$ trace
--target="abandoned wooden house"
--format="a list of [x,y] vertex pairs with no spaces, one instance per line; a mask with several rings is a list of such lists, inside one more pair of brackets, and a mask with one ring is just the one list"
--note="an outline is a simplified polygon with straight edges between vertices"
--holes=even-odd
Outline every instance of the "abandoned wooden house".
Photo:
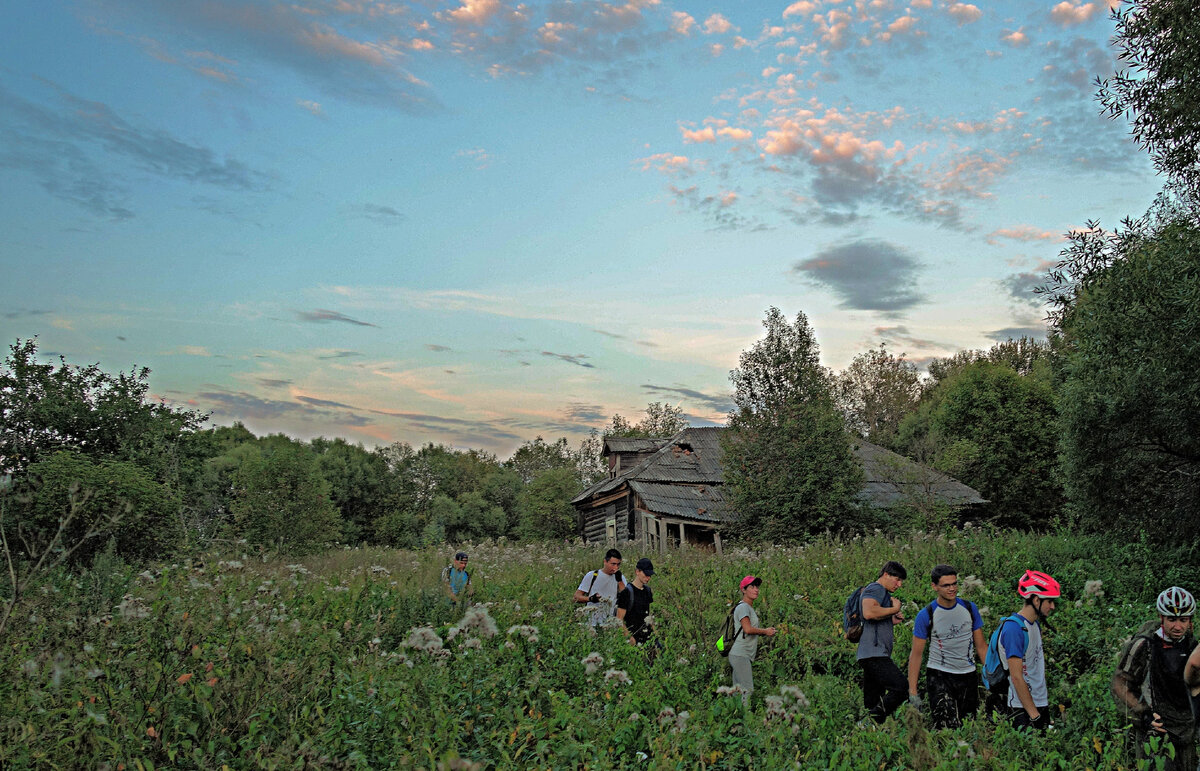
[[[721,550],[721,530],[737,514],[728,506],[723,495],[720,436],[723,427],[686,428],[670,438],[651,439],[606,438],[602,453],[609,463],[609,477],[583,491],[571,501],[577,510],[582,537],[589,543],[639,542],[652,551],[683,544]],[[864,485],[858,496],[867,504],[885,509],[920,499],[956,507],[987,503],[977,491],[947,476],[855,436],[851,447],[864,469]]]

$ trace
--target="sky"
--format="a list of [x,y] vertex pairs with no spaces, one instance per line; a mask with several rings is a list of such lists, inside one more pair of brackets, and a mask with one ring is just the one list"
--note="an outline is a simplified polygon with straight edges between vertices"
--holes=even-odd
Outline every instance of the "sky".
[[824,365],[840,371],[858,354],[879,345],[916,363],[1023,335],[1044,336],[1044,309],[1032,291],[1073,230],[1145,212],[1162,184],[1123,123],[1100,116],[1092,81],[1115,71],[1107,2],[825,0],[712,2],[560,0],[298,0],[288,3],[247,0],[45,0],[0,8],[0,335],[7,343],[36,336],[42,357],[117,371],[149,366],[154,396],[263,433],[339,437],[367,445],[433,442],[507,455],[533,437],[578,439],[617,413],[637,421],[649,401],[678,405],[695,425],[720,424],[731,409],[729,372],[757,338],[768,307],[808,316]]

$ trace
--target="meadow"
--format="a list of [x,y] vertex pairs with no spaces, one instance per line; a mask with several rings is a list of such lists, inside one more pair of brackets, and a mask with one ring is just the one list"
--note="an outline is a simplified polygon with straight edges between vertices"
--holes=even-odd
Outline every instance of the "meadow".
[[[583,573],[600,566],[604,548],[571,544],[486,542],[469,546],[477,607],[464,617],[444,603],[437,582],[451,550],[338,549],[297,561],[231,551],[142,569],[103,552],[90,571],[50,573],[24,600],[0,650],[0,768],[198,769],[247,768],[383,768],[460,769],[527,768],[1114,769],[1131,767],[1122,722],[1107,689],[1116,655],[1125,638],[1152,613],[1154,595],[1170,582],[1190,588],[1194,570],[1147,545],[1065,534],[1035,535],[970,527],[950,533],[817,539],[803,546],[728,550],[721,556],[685,548],[655,555],[653,618],[662,652],[652,660],[615,630],[589,631],[570,598]],[[900,593],[909,621],[897,631],[896,661],[907,657],[915,612],[932,598],[927,573],[939,561],[959,566],[964,596],[982,607],[986,631],[1019,606],[1012,582],[1027,567],[1048,570],[1068,594],[1046,635],[1054,732],[1030,736],[980,718],[955,731],[934,731],[907,706],[880,728],[865,729],[853,647],[840,638],[841,604],[852,589],[873,579],[886,559],[906,564],[911,577]],[[754,669],[756,692],[748,709],[739,696],[717,692],[730,681],[726,662],[711,647],[740,577],[749,572],[764,578],[758,614],[781,633],[762,642]],[[624,547],[627,568],[641,555],[633,544]]]

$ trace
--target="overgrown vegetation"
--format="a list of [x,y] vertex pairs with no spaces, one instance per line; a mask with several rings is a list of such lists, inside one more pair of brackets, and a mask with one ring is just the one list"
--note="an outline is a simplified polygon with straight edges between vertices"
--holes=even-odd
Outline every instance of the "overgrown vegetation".
[[[656,556],[654,618],[662,651],[651,661],[616,632],[593,634],[579,621],[570,596],[580,574],[598,564],[603,549],[540,542],[521,546],[485,542],[469,547],[477,599],[487,610],[454,617],[436,587],[445,551],[338,550],[292,562],[228,552],[138,569],[108,550],[98,553],[91,569],[57,570],[43,576],[20,609],[22,620],[0,647],[0,767],[122,768],[640,768],[1129,768],[1122,724],[1106,688],[1123,638],[1152,613],[1154,588],[1195,577],[1197,554],[1166,554],[1100,537],[1044,536],[969,528],[956,534],[816,539],[804,547],[730,551],[722,557],[686,549]],[[903,560],[914,579],[899,593],[912,612],[930,599],[924,576],[935,562],[953,562],[963,572],[965,596],[982,606],[988,628],[1018,605],[1012,580],[1029,566],[1046,569],[1061,579],[1069,595],[1046,637],[1056,732],[1030,737],[978,718],[956,731],[930,731],[921,719],[903,712],[879,730],[856,730],[862,711],[852,647],[840,638],[840,607],[849,590],[872,577],[889,557]],[[716,689],[728,683],[727,665],[711,646],[738,577],[750,571],[764,578],[759,615],[782,632],[760,646],[751,708]],[[911,635],[906,627],[898,633],[897,657],[905,656]]]

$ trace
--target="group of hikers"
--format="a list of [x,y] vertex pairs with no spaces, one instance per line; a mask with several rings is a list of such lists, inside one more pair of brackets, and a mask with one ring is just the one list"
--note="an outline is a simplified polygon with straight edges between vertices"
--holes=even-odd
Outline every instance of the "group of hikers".
[[[982,616],[974,602],[960,598],[958,570],[940,563],[929,574],[934,598],[914,618],[912,644],[905,673],[892,658],[895,626],[905,621],[902,602],[895,594],[907,579],[907,569],[898,561],[887,561],[874,581],[855,591],[846,602],[843,620],[847,639],[857,644],[856,660],[861,670],[865,725],[883,722],[903,705],[927,712],[935,728],[954,728],[979,711],[981,691],[986,693],[985,711],[1011,720],[1015,727],[1036,730],[1053,729],[1042,632],[1061,597],[1060,583],[1044,571],[1028,570],[1018,579],[1016,590],[1023,603],[1016,613],[1003,617],[986,641]],[[1132,739],[1138,758],[1156,757],[1165,769],[1197,769],[1197,724],[1200,720],[1200,650],[1191,628],[1197,602],[1188,590],[1173,585],[1160,593],[1156,601],[1157,617],[1144,623],[1123,647],[1111,685],[1112,695],[1130,722]],[[615,616],[629,643],[657,651],[648,619],[653,598],[649,583],[655,571],[650,558],[638,559],[632,581],[626,582],[621,572],[622,554],[610,548],[600,568],[584,574],[572,600],[588,609],[588,623],[598,628]],[[762,627],[754,605],[760,594],[763,579],[750,574],[739,580],[740,599],[731,609],[716,648],[729,659],[732,684],[747,701],[754,688],[752,669],[760,637],[774,637],[776,628]],[[444,588],[453,604],[472,592],[466,554],[460,551],[441,575]],[[924,698],[919,686],[923,661],[925,672]]]

